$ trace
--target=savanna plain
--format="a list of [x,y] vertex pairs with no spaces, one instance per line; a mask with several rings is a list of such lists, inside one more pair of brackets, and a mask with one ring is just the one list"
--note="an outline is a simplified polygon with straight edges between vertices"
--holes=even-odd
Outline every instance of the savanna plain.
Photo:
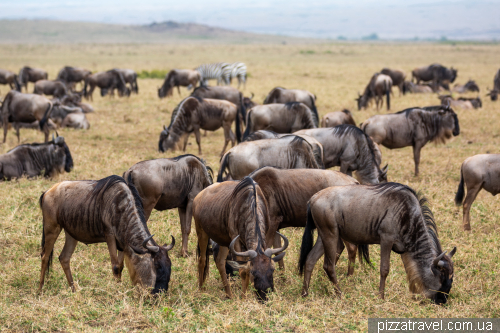
[[[481,153],[498,153],[500,142],[500,102],[492,102],[485,95],[499,66],[500,45],[495,44],[365,43],[333,43],[301,45],[92,45],[1,45],[0,50],[0,67],[16,71],[24,65],[43,68],[49,72],[49,79],[54,79],[59,69],[68,64],[99,71],[116,67],[150,71],[177,68],[192,68],[202,63],[243,61],[248,65],[249,77],[244,94],[261,103],[269,90],[276,86],[306,89],[317,95],[317,105],[320,115],[345,108],[352,110],[357,124],[378,113],[373,106],[363,111],[357,111],[355,98],[364,88],[373,73],[387,67],[404,69],[409,77],[413,68],[438,62],[458,69],[458,83],[473,79],[480,85],[483,107],[476,110],[455,109],[460,121],[461,134],[444,145],[429,144],[422,150],[420,176],[414,177],[412,148],[393,150],[382,148],[382,165],[389,164],[388,180],[403,183],[423,193],[430,201],[444,249],[449,250],[456,246],[454,283],[446,306],[436,306],[421,296],[411,296],[400,256],[392,253],[391,270],[387,280],[385,301],[377,297],[379,278],[379,245],[371,246],[373,268],[357,265],[354,276],[347,278],[347,259],[344,253],[339,261],[338,274],[343,297],[336,297],[319,260],[312,277],[309,297],[301,298],[302,279],[296,269],[303,230],[290,228],[282,231],[291,241],[285,257],[286,270],[275,272],[275,292],[265,304],[259,303],[252,293],[242,298],[240,279],[231,282],[235,298],[227,301],[215,264],[210,260],[210,275],[203,291],[197,290],[196,233],[193,226],[189,241],[189,258],[179,256],[181,236],[177,210],[152,213],[148,227],[161,244],[170,242],[170,234],[177,238],[177,246],[171,251],[172,277],[168,292],[155,297],[148,296],[148,291],[133,287],[125,269],[121,284],[113,279],[108,251],[105,244],[89,245],[79,243],[70,263],[78,291],[72,294],[58,260],[54,260],[53,268],[41,295],[36,294],[39,280],[42,219],[38,201],[40,194],[60,180],[98,179],[114,174],[120,175],[136,162],[149,159],[178,156],[183,152],[158,153],[158,140],[163,124],[169,125],[171,112],[180,100],[189,95],[185,88],[168,99],[160,100],[156,94],[162,79],[139,79],[139,94],[124,98],[101,97],[98,91],[94,92],[94,113],[87,115],[92,128],[86,131],[62,129],[58,133],[65,137],[74,159],[74,170],[53,179],[25,179],[0,183],[0,331],[167,331],[246,332],[367,331],[367,317],[500,317],[500,218],[498,198],[482,190],[471,209],[472,232],[462,231],[462,207],[455,207],[453,200],[459,181],[461,164],[467,157]],[[216,173],[219,168],[219,153],[224,139],[220,129],[202,138],[203,157]],[[398,90],[393,87],[392,112],[415,106],[437,105],[439,101],[436,94],[399,96]],[[42,132],[25,129],[20,131],[22,143],[42,142]],[[15,134],[10,130],[6,144],[0,145],[0,153],[5,153],[17,145]],[[55,257],[59,255],[65,240],[62,233],[55,246]],[[192,136],[186,152],[197,155],[197,145]],[[9,88],[0,86],[2,97]]]

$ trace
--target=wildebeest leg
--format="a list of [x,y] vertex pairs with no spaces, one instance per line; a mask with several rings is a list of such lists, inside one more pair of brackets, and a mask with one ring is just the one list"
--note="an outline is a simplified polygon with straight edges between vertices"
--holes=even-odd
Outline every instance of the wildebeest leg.
[[42,249],[41,260],[41,269],[40,282],[39,286],[38,293],[40,293],[44,284],[45,276],[46,272],[49,267],[49,261],[52,255],[54,245],[61,231],[60,226],[56,224],[53,226],[47,227],[48,223],[46,225],[44,220],[44,228],[43,232],[45,233],[43,237],[45,241],[44,245]]
[[207,130],[204,130],[204,132],[203,136],[206,137],[207,135]]
[[[276,249],[281,247],[281,236],[277,234],[276,233],[274,237],[273,248],[275,248]],[[282,259],[278,262],[280,270],[284,270],[285,268],[283,259]]]
[[18,145],[20,142],[20,127],[18,126],[16,126],[16,135],[18,139]]
[[191,133],[186,133],[184,136],[183,152],[184,150],[185,152],[187,145],[188,141],[190,134]]
[[177,84],[178,94],[181,95],[180,88],[179,84],[178,86]]
[[3,143],[5,143],[6,142],[6,138],[8,129],[8,116],[4,116],[3,119],[4,134]]
[[346,161],[342,161],[340,167],[340,172],[345,174],[349,174],[347,173],[350,172],[351,173],[350,175],[351,177],[352,173],[352,171],[349,171],[349,166],[349,165]]
[[417,143],[413,146],[414,159],[415,167],[415,176],[418,176],[419,174],[420,153],[423,146]]
[[476,198],[481,189],[482,189],[483,183],[481,183],[469,188],[467,188],[467,194],[463,204],[463,227],[465,231],[469,231],[471,230],[470,223],[470,211],[472,204]]
[[116,279],[120,280],[120,271],[119,269],[120,265],[117,254],[116,238],[113,234],[109,234],[107,235],[106,236],[106,241],[110,255],[110,256],[112,267],[113,274]]
[[[180,207],[178,209],[180,220],[181,225],[182,241],[182,247],[180,253],[182,257],[187,257],[188,255],[188,242],[189,236],[191,229],[191,218],[192,212],[188,214],[188,208],[191,212],[192,208],[192,201],[190,201],[187,206],[187,207],[184,208]],[[189,221],[188,219],[189,216]]]
[[[198,245],[200,253],[198,259],[198,277],[199,289],[202,289],[206,278],[209,276],[209,270],[206,250],[209,242],[209,238],[205,231],[196,223],[196,231],[198,239]],[[222,252],[219,252],[219,257],[221,257],[220,254]],[[223,249],[221,245],[220,250]],[[225,270],[224,273],[225,275]]]
[[348,267],[348,271],[347,276],[349,276],[353,275],[354,271],[355,260],[356,258],[357,246],[351,243],[344,241],[345,245],[347,249],[349,261]]
[[49,127],[48,122],[44,125],[44,131],[45,141],[43,142],[47,143],[49,138],[50,131]]
[[118,250],[118,268],[119,274],[118,272],[119,278],[121,281],[121,276],[124,266],[124,251],[122,251]]
[[308,296],[308,290],[312,273],[316,263],[324,254],[324,249],[321,237],[318,237],[316,242],[311,251],[307,256],[304,270],[304,277],[302,295],[304,297]]
[[227,276],[225,265],[227,256],[229,252],[229,248],[224,246],[220,246],[218,256],[216,261],[216,265],[220,274],[223,286],[224,286],[225,291],[228,298],[232,298],[232,294]]
[[392,250],[393,242],[391,241],[381,239],[381,251],[380,255],[381,259],[380,268],[380,278],[379,295],[382,300],[386,296],[384,295],[385,285],[386,279],[389,273],[390,267],[390,255]]
[[326,230],[321,235],[323,242],[327,246],[324,246],[325,254],[324,263],[323,267],[333,285],[334,285],[334,289],[337,295],[341,295],[341,291],[338,285],[338,281],[336,275],[336,270],[334,264],[337,256],[338,242],[342,241],[339,236],[339,232],[338,228],[334,228],[334,230]]
[[[73,238],[69,233],[65,231],[65,243],[62,251],[59,257],[59,260],[62,267],[66,276],[67,280],[72,292],[76,291],[74,284],[70,267],[70,260],[78,242],[78,241]],[[116,249],[115,252],[116,255]]]
[[194,129],[194,133],[196,138],[196,140],[198,147],[199,152],[197,153],[200,155],[202,155],[201,144],[201,136],[199,127],[195,127]]
[[227,124],[227,122],[224,122],[223,125],[224,132],[224,136],[225,142],[222,150],[220,155],[221,159],[223,155],[230,140],[232,144],[232,146],[233,148],[235,143],[235,139],[234,132],[233,134],[230,127],[231,125],[231,123]]

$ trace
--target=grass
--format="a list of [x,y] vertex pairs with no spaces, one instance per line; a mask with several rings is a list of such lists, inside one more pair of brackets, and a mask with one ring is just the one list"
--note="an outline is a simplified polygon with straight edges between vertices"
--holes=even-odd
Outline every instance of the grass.
[[[500,286],[497,277],[500,267],[500,231],[498,198],[481,191],[472,209],[472,232],[466,233],[461,230],[462,209],[454,207],[453,200],[459,180],[460,165],[466,157],[480,153],[496,153],[500,144],[500,103],[484,98],[486,87],[491,87],[493,76],[498,67],[499,45],[383,44],[345,44],[302,45],[279,45],[172,46],[164,45],[3,45],[0,51],[0,67],[16,71],[25,64],[47,69],[52,79],[63,65],[83,66],[94,71],[118,67],[132,68],[139,72],[177,68],[192,68],[203,62],[228,61],[244,61],[253,74],[244,92],[247,97],[253,92],[257,101],[262,101],[269,90],[276,86],[307,89],[318,96],[317,104],[320,115],[345,108],[352,110],[357,124],[377,113],[374,109],[356,112],[354,97],[363,89],[373,73],[386,66],[404,69],[408,74],[414,67],[437,62],[459,69],[457,82],[464,84],[470,77],[480,85],[484,108],[477,110],[456,110],[460,120],[461,134],[445,145],[428,145],[422,151],[421,176],[413,177],[413,162],[411,148],[390,151],[382,147],[383,165],[389,162],[389,180],[403,183],[423,192],[431,202],[443,247],[448,250],[457,245],[454,283],[447,306],[436,306],[419,296],[410,296],[402,261],[396,253],[392,254],[385,301],[377,298],[379,279],[379,246],[371,246],[375,269],[357,267],[354,276],[346,279],[347,263],[345,255],[340,259],[338,271],[343,298],[336,298],[319,262],[312,277],[309,298],[300,298],[302,279],[297,275],[296,268],[302,229],[284,229],[290,243],[285,260],[288,269],[275,275],[276,292],[266,304],[260,304],[250,295],[241,299],[239,279],[233,284],[235,299],[226,300],[214,262],[204,292],[197,289],[195,252],[196,234],[193,227],[189,242],[190,258],[179,257],[180,245],[170,252],[173,268],[169,292],[157,298],[150,298],[145,291],[133,287],[125,270],[122,282],[117,284],[112,277],[109,257],[105,244],[78,245],[71,263],[78,292],[71,293],[57,259],[42,295],[36,295],[40,269],[40,244],[42,228],[38,199],[41,193],[61,180],[99,179],[112,174],[120,175],[133,164],[144,159],[176,156],[181,152],[161,154],[156,150],[162,124],[168,124],[170,113],[177,103],[188,94],[184,87],[170,99],[159,100],[156,91],[162,79],[139,79],[139,94],[126,98],[102,98],[95,92],[93,104],[96,112],[87,116],[92,126],[88,131],[60,130],[71,150],[75,164],[74,170],[55,179],[22,180],[0,183],[0,327],[5,331],[164,331],[253,332],[366,331],[368,317],[500,317]],[[168,242],[171,233],[180,243],[181,237],[177,210],[152,213],[148,227],[160,242]],[[203,158],[218,172],[223,133],[219,130],[202,138]],[[392,113],[412,106],[438,104],[436,95],[408,95],[401,98],[395,89]],[[21,142],[40,142],[44,134],[33,130],[21,130]],[[9,131],[6,144],[0,146],[0,154],[18,145],[14,133]],[[62,234],[55,246],[55,256],[61,251],[64,238]],[[186,153],[198,153],[192,137]],[[4,96],[8,89],[1,85],[0,90]],[[301,54],[304,49],[314,51]]]

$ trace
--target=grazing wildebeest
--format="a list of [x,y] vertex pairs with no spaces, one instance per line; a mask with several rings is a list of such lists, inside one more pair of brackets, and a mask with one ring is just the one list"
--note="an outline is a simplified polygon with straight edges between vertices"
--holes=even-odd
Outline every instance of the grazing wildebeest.
[[406,74],[404,71],[397,69],[383,68],[380,73],[389,76],[392,80],[392,84],[393,86],[397,86],[399,89],[400,95],[405,93],[404,83],[406,78]]
[[56,98],[60,98],[68,94],[68,90],[64,82],[56,80],[38,80],[35,84],[33,93],[41,95],[51,95]]
[[388,75],[377,73],[375,73],[370,80],[364,91],[363,95],[358,93],[358,97],[356,100],[358,104],[358,110],[365,109],[369,106],[368,105],[372,98],[375,98],[376,106],[377,110],[383,106],[383,96],[386,95],[386,104],[387,110],[390,110],[390,95],[392,91],[392,79]]
[[20,178],[26,176],[29,178],[39,176],[43,174],[45,178],[53,177],[65,171],[70,172],[73,167],[73,160],[69,149],[62,135],[49,142],[41,144],[36,143],[19,145],[8,152],[0,156],[0,181]]
[[66,127],[78,129],[89,129],[90,125],[83,111],[80,107],[69,107],[61,104],[55,101],[50,117],[55,123],[61,127]]
[[[159,150],[164,152],[170,149],[175,150],[175,146],[184,134],[185,138],[183,148],[185,152],[188,139],[190,133],[194,132],[198,147],[199,155],[202,155],[200,139],[200,129],[214,131],[222,127],[224,131],[225,142],[220,155],[223,155],[230,140],[234,148],[235,136],[230,127],[237,117],[237,106],[230,102],[224,100],[208,99],[204,99],[196,97],[187,97],[173,110],[171,124],[160,133]],[[239,121],[236,121],[236,130],[238,136],[240,133]]]
[[300,102],[306,105],[312,111],[314,115],[315,122],[316,128],[319,124],[319,118],[317,109],[315,104],[316,96],[310,92],[306,90],[292,89],[288,89],[280,87],[276,87],[271,90],[264,100],[263,104],[272,104],[279,103],[283,104],[291,102]]
[[195,87],[201,78],[200,73],[195,70],[185,69],[172,69],[166,76],[163,84],[158,90],[158,94],[159,98],[167,97],[172,95],[174,87],[177,87],[180,96],[180,86],[184,86],[186,87],[191,86]]
[[479,97],[473,98],[467,98],[461,97],[457,100],[456,100],[450,95],[442,95],[437,97],[441,100],[441,104],[445,106],[448,105],[451,107],[459,107],[463,109],[475,109],[480,108],[482,107],[482,103],[480,98]]
[[316,123],[314,120],[314,113],[305,104],[298,102],[289,102],[285,104],[268,104],[255,106],[247,111],[246,128],[243,136],[243,140],[252,133],[259,130],[270,130],[279,133],[291,133],[303,129],[317,128]]
[[[359,184],[356,180],[348,176],[337,171],[312,169],[282,169],[271,167],[264,167],[255,171],[249,175],[254,181],[258,183],[267,201],[270,220],[272,225],[278,224],[278,229],[293,227],[306,227],[306,222],[307,202],[316,193],[328,187],[355,184]],[[356,250],[348,252],[352,255],[349,258],[349,275],[353,274]],[[317,260],[323,255],[324,251],[320,240],[314,250],[313,255],[317,256]],[[279,236],[275,236],[274,249],[281,246]],[[279,263],[281,268],[285,268],[282,259]],[[339,243],[340,249],[340,254],[343,249],[343,243]]]
[[469,80],[465,85],[461,85],[457,84],[453,87],[452,91],[460,93],[473,92],[479,92],[480,90],[478,86],[474,80]]
[[[455,198],[455,202],[457,206],[463,205],[463,228],[467,231],[471,230],[470,223],[470,210],[473,203],[481,189],[484,189],[494,196],[500,192],[500,154],[480,154],[468,158],[462,163],[461,170],[461,178]],[[467,187],[467,194],[464,202],[464,182]]]
[[[84,90],[84,96],[88,99],[93,100],[93,92],[96,86],[101,89],[101,96],[105,96],[109,92],[113,92],[114,89],[118,89],[120,96],[130,96],[130,89],[126,85],[125,81],[122,74],[116,70],[112,69],[105,72],[100,72],[87,76],[85,80]],[[88,91],[86,90],[90,87]]]
[[418,85],[421,81],[427,82],[431,81],[435,91],[436,91],[439,86],[443,86],[447,90],[449,90],[449,83],[453,83],[457,76],[457,70],[452,67],[449,69],[439,64],[433,64],[431,65],[417,68],[412,71],[412,83],[415,79]]
[[323,145],[324,162],[325,168],[330,168],[336,166],[340,166],[340,171],[350,176],[354,170],[363,184],[374,184],[387,181],[387,176],[388,164],[381,170],[380,165],[382,157],[379,149],[375,143],[360,129],[355,126],[349,125],[340,125],[333,128],[324,128],[305,130],[295,132],[296,135],[308,135],[313,137]]
[[[435,92],[432,87],[428,84],[416,84],[410,81],[405,81],[404,84],[404,89],[406,92],[415,93],[431,93]],[[441,87],[442,86],[438,87],[441,88]]]
[[[254,95],[254,93],[252,93],[251,97],[243,97],[243,106],[245,110],[247,110],[257,105],[259,105],[253,101]],[[246,120],[246,116],[244,119]]]
[[381,115],[376,115],[371,117],[361,124],[361,129],[377,143],[391,149],[401,148],[409,146],[413,147],[415,166],[415,176],[419,175],[420,150],[430,141],[437,143],[443,143],[452,137],[460,134],[460,130],[458,118],[455,112],[451,108],[443,106],[433,106],[435,107],[413,108],[409,108],[393,114]]
[[493,89],[487,95],[488,97],[489,95],[492,101],[496,101],[498,99],[498,95],[500,92],[500,68],[496,73],[495,78],[494,76]]
[[48,75],[46,71],[42,69],[36,68],[32,68],[28,66],[24,66],[26,67],[21,68],[18,78],[20,86],[25,88],[27,92],[27,88],[28,82],[32,82],[34,83],[40,80],[46,80],[48,79]]
[[13,72],[7,70],[1,69],[0,70],[0,84],[8,84],[10,88],[19,91],[21,90],[21,87],[18,81],[17,75]]
[[113,175],[100,180],[68,181],[57,183],[41,195],[40,202],[43,217],[42,250],[41,254],[42,260],[39,291],[43,288],[46,271],[48,273],[52,259],[54,245],[60,233],[64,228],[65,234],[65,244],[59,259],[65,273],[68,283],[74,293],[75,289],[70,266],[70,259],[79,241],[88,244],[101,243],[106,242],[110,253],[113,274],[115,278],[120,279],[124,264],[118,261],[117,250],[124,253],[125,261],[131,280],[134,285],[138,284],[148,288],[153,288],[152,293],[167,291],[171,272],[171,262],[167,252],[172,249],[175,243],[174,236],[170,245],[158,246],[147,228],[140,196],[132,184],[127,184],[123,178]]
[[[45,137],[45,142],[47,142],[49,137],[49,128],[47,124],[51,113],[53,104],[46,97],[34,94],[27,94],[11,90],[6,96],[2,106],[2,119],[4,130],[3,144],[6,142],[7,131],[9,122],[18,123],[29,123],[39,120],[40,130],[44,131]],[[20,141],[19,132],[17,131],[18,142]]]
[[65,66],[59,72],[56,79],[66,83],[68,88],[73,89],[76,84],[84,82],[87,77],[93,73],[86,69],[77,67]]
[[[302,242],[299,265],[302,270],[307,261],[315,258],[306,258],[313,245],[313,230],[317,228],[325,250],[325,259],[324,268],[337,293],[341,293],[337,280],[334,263],[336,260],[338,243],[343,240],[357,245],[365,260],[369,263],[368,244],[380,244],[381,250],[379,296],[384,299],[385,283],[389,272],[391,251],[400,254],[406,271],[411,293],[421,294],[438,304],[445,304],[452,286],[454,271],[452,258],[456,251],[456,246],[447,256],[442,250],[433,216],[425,198],[419,198],[415,192],[407,186],[395,183],[373,185],[351,185],[330,187],[315,194],[309,202],[307,212],[307,223]],[[304,279],[303,296],[308,296],[309,280]]]
[[[283,258],[285,254],[283,251],[288,247],[288,239],[284,236],[279,234],[284,240],[284,247],[272,249],[270,247],[277,232],[277,225],[272,223],[269,218],[266,200],[258,184],[248,176],[239,182],[226,182],[213,184],[205,189],[196,196],[193,205],[193,212],[198,240],[199,255],[198,260],[198,280],[200,289],[202,288],[205,280],[209,274],[209,263],[208,259],[209,239],[213,239],[220,247],[218,255],[217,265],[227,297],[232,298],[232,293],[227,278],[225,267],[226,258],[229,251],[246,262],[230,261],[230,265],[239,270],[242,281],[242,293],[246,293],[250,280],[252,281],[258,298],[263,301],[267,299],[267,293],[274,291],[273,276],[275,262]],[[273,258],[271,257],[279,252],[283,253]]]
[[304,138],[294,135],[288,135],[278,139],[266,139],[255,141],[244,142],[230,149],[222,158],[217,180],[219,182],[224,181],[224,174],[227,170],[227,179],[241,179],[260,167],[267,166],[273,166],[287,169],[310,168],[317,169],[322,168],[323,164],[321,157]]
[[352,116],[352,114],[349,110],[345,109],[341,111],[337,111],[328,113],[322,117],[321,122],[321,127],[325,128],[326,127],[333,127],[344,124],[348,124],[356,126],[356,124]]
[[[233,103],[233,104],[237,105],[240,116],[240,119],[244,122],[246,122],[246,108],[243,101],[243,95],[240,91],[233,87],[225,86],[216,86],[212,87],[200,86],[192,92],[191,96],[206,99],[206,98],[213,99],[226,100]],[[239,140],[242,138],[236,138]]]
[[94,111],[93,107],[89,104],[81,102],[81,97],[79,94],[73,93],[68,94],[70,95],[66,95],[61,98],[54,98],[50,100],[55,104],[53,105],[59,104],[64,105],[70,107],[75,107],[80,108],[83,113],[89,113],[94,112]]
[[193,201],[197,194],[213,183],[211,168],[207,166],[203,160],[190,154],[168,159],[157,159],[140,162],[134,165],[123,174],[123,178],[136,187],[142,200],[146,221],[148,220],[153,209],[161,211],[176,208],[178,209],[182,235],[182,243],[181,254],[184,258],[188,256],[188,240],[191,229],[192,211],[192,207]]
[[138,94],[137,74],[134,70],[130,69],[117,69],[119,68],[115,69],[115,70],[122,74],[123,77],[125,82],[126,83],[130,84],[130,91],[135,93]]

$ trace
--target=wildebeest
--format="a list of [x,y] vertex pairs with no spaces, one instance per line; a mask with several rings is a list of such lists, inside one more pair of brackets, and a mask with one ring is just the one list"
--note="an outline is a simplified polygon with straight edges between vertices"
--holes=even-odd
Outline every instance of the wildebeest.
[[[337,280],[334,263],[336,260],[338,243],[343,240],[357,245],[366,261],[369,262],[368,244],[380,244],[381,251],[379,296],[384,300],[386,279],[389,273],[391,251],[400,254],[406,270],[410,292],[425,295],[437,304],[445,304],[453,283],[454,270],[452,258],[456,251],[456,246],[447,256],[442,250],[433,216],[425,198],[419,198],[415,192],[407,186],[395,183],[373,185],[351,185],[330,187],[315,194],[308,203],[307,224],[304,232],[299,262],[301,269],[305,266],[308,254],[313,246],[313,230],[317,228],[325,250],[325,270],[337,293],[341,293]],[[304,280],[303,297],[308,294],[309,281]]]
[[11,89],[16,89],[14,90],[20,91],[21,89],[20,85],[18,81],[17,74],[8,70],[2,69],[0,69],[0,84],[8,84]]
[[83,111],[80,107],[69,107],[56,102],[53,107],[50,117],[55,123],[61,127],[66,127],[78,129],[89,129],[90,125]]
[[454,86],[452,90],[455,92],[461,93],[472,92],[479,92],[480,90],[478,86],[474,80],[468,80],[465,85],[461,85],[457,84]]
[[274,104],[279,103],[283,104],[291,102],[300,102],[306,105],[312,111],[315,116],[315,122],[316,128],[319,124],[319,118],[317,109],[315,104],[316,100],[316,96],[310,92],[306,90],[292,89],[288,89],[280,87],[276,87],[271,90],[264,100],[263,104]]
[[28,82],[32,82],[34,83],[40,80],[46,80],[48,79],[48,75],[46,71],[42,69],[36,68],[32,68],[28,66],[26,66],[22,68],[21,69],[18,76],[19,83],[22,88],[23,86],[27,92],[27,88]]
[[[462,163],[461,170],[461,178],[455,198],[456,205],[459,206],[463,203],[463,226],[464,230],[471,230],[470,223],[470,210],[473,203],[481,189],[484,189],[494,196],[500,192],[500,154],[480,154],[468,158]],[[464,182],[467,187],[467,194],[464,202]]]
[[463,109],[475,109],[480,108],[482,107],[482,103],[480,98],[479,97],[473,98],[467,98],[461,97],[460,96],[458,100],[456,100],[450,95],[442,95],[437,97],[441,100],[441,104],[445,106],[450,104],[450,107],[459,107]]
[[500,68],[496,73],[495,78],[494,76],[493,89],[487,95],[488,97],[489,95],[492,101],[496,101],[498,99],[498,95],[500,92]]
[[[227,278],[225,267],[226,258],[229,251],[238,257],[242,257],[246,262],[229,261],[234,268],[239,270],[242,281],[242,291],[244,295],[251,279],[256,290],[257,296],[260,300],[267,300],[267,293],[274,291],[273,276],[274,262],[281,260],[285,254],[284,250],[288,247],[288,239],[280,234],[284,241],[284,247],[272,249],[270,247],[277,232],[277,225],[270,222],[266,200],[258,184],[249,177],[245,177],[242,181],[217,183],[206,188],[196,196],[193,205],[193,215],[195,220],[199,251],[198,264],[198,280],[200,290],[209,274],[208,247],[210,238],[220,245],[218,256],[217,265],[227,297],[233,297]],[[283,252],[273,258],[271,256]]]
[[380,169],[381,158],[381,152],[375,143],[361,130],[355,126],[349,125],[340,125],[333,128],[324,128],[305,130],[295,132],[296,135],[303,134],[311,136],[320,142],[323,147],[324,158],[323,156],[325,168],[330,168],[336,166],[340,166],[341,172],[351,176],[353,171],[356,171],[359,178],[363,184],[374,184],[387,181],[387,165],[382,169]]
[[404,88],[405,92],[416,93],[431,93],[435,92],[432,87],[428,84],[416,84],[410,81],[405,81],[404,84]]
[[37,143],[20,145],[12,149],[8,152],[0,156],[0,180],[9,180],[19,178],[26,176],[29,178],[44,175],[44,177],[51,178],[65,171],[70,172],[73,167],[73,160],[69,149],[62,135],[49,142],[41,144]]
[[[267,201],[270,220],[272,225],[278,224],[278,230],[283,228],[294,227],[306,227],[306,222],[307,202],[316,193],[328,187],[355,184],[359,184],[356,180],[348,176],[337,171],[312,169],[282,169],[271,167],[264,167],[255,171],[249,175],[252,179],[258,183]],[[349,259],[349,274],[352,274],[354,269],[353,264],[355,259],[356,251],[351,251]],[[314,250],[314,254],[318,259],[324,253],[320,240]],[[274,249],[281,246],[279,236],[275,236]],[[340,252],[342,252],[344,243],[340,243]],[[280,260],[280,268],[284,267],[283,262]]]
[[41,255],[42,259],[39,293],[44,285],[45,275],[48,271],[52,260],[54,245],[61,231],[65,231],[65,244],[59,259],[65,273],[68,283],[74,293],[75,288],[70,267],[70,260],[78,242],[89,244],[106,242],[110,254],[113,274],[115,278],[120,279],[124,264],[118,262],[117,250],[124,253],[125,261],[132,283],[152,288],[152,293],[167,291],[171,272],[171,262],[167,252],[173,248],[175,241],[172,235],[172,243],[168,245],[158,246],[147,228],[140,196],[132,184],[127,184],[123,178],[113,175],[97,181],[92,180],[82,181],[66,181],[58,183],[42,194],[40,198],[40,205],[43,217],[43,229],[41,245],[42,249]]
[[285,104],[268,104],[255,106],[247,112],[246,128],[243,136],[243,140],[252,133],[259,130],[270,130],[279,133],[292,133],[299,130],[304,129],[316,128],[316,121],[314,121],[314,114],[305,104],[298,102],[289,102]]
[[419,175],[420,150],[430,141],[437,143],[443,143],[452,137],[460,134],[460,130],[458,118],[455,112],[450,107],[440,106],[432,106],[434,107],[414,108],[409,108],[393,114],[381,115],[376,115],[371,117],[361,124],[361,129],[377,143],[391,149],[401,148],[409,146],[413,147],[415,166],[415,176]]
[[376,105],[377,111],[383,104],[383,96],[386,95],[386,104],[387,110],[390,110],[390,95],[392,91],[392,79],[388,75],[377,73],[375,73],[370,80],[364,91],[363,95],[358,93],[358,97],[356,100],[358,104],[358,110],[365,109],[369,106],[368,105],[372,98],[375,98]]
[[453,83],[457,76],[457,70],[452,67],[449,69],[445,67],[440,64],[433,64],[431,65],[417,68],[412,71],[412,83],[415,79],[418,85],[421,81],[427,82],[431,81],[434,88],[433,90],[437,90],[437,87],[442,86],[449,90],[449,83]]
[[192,207],[193,201],[197,194],[213,183],[211,168],[207,166],[203,160],[190,154],[168,159],[157,159],[139,162],[134,165],[123,174],[123,178],[136,187],[142,200],[146,221],[148,220],[153,209],[161,211],[169,209],[178,208],[179,217],[181,226],[182,238],[181,256],[187,257],[188,253],[188,240],[191,229],[192,211]]
[[167,97],[172,95],[174,87],[177,87],[180,96],[180,86],[184,86],[186,87],[191,86],[195,87],[200,80],[200,73],[195,70],[185,69],[172,69],[166,76],[162,86],[158,90],[158,94],[159,98]]
[[105,72],[100,72],[87,76],[85,80],[84,91],[84,96],[88,99],[93,99],[92,95],[94,90],[97,85],[101,90],[101,96],[105,96],[109,92],[113,92],[114,89],[118,89],[120,96],[130,96],[130,89],[126,85],[125,81],[122,74],[116,70],[112,69]]
[[[49,128],[47,125],[52,109],[53,103],[45,97],[34,94],[26,94],[11,90],[6,96],[2,106],[2,119],[4,130],[3,144],[6,142],[7,131],[9,122],[16,123],[29,123],[39,120],[40,128],[45,133],[45,142],[47,142],[49,137]],[[17,132],[18,140],[19,143],[19,132]]]
[[[230,127],[237,117],[237,108],[235,104],[224,100],[209,99],[205,99],[194,97],[187,97],[173,110],[171,124],[160,133],[159,150],[164,152],[170,149],[175,150],[175,146],[184,134],[185,138],[183,148],[184,152],[185,151],[189,134],[194,132],[198,147],[199,155],[202,155],[200,139],[200,129],[214,131],[222,127],[224,130],[225,143],[221,152],[221,156],[223,155],[229,142],[234,146],[235,142],[235,136]],[[236,121],[236,132],[240,135],[239,123],[240,122]]]
[[337,111],[328,113],[322,117],[321,122],[321,127],[325,128],[326,127],[333,127],[344,124],[348,124],[356,126],[356,124],[352,116],[352,114],[349,110],[345,109],[341,111]]
[[404,71],[397,69],[383,68],[380,73],[389,76],[392,80],[392,84],[393,86],[397,86],[399,89],[400,95],[405,94],[404,83],[406,78],[406,74]]
[[54,98],[50,100],[55,104],[59,104],[64,105],[70,107],[76,107],[81,109],[83,113],[89,113],[94,112],[93,108],[90,104],[81,102],[81,97],[79,94],[71,93],[68,95],[66,95],[61,98]]
[[[246,120],[246,110],[245,106],[243,102],[243,95],[240,91],[233,87],[227,86],[215,86],[211,87],[202,86],[195,88],[191,95],[191,96],[206,99],[206,98],[213,99],[226,100],[236,105],[237,105],[241,119],[244,123]],[[237,139],[240,140],[240,138]]]
[[33,93],[41,95],[51,95],[57,98],[63,97],[68,94],[68,90],[66,86],[62,81],[54,80],[38,80],[35,84]]
[[137,74],[134,70],[130,69],[120,69],[116,68],[115,70],[122,74],[124,81],[130,85],[130,91],[135,93],[138,94]]
[[61,81],[65,83],[69,87],[67,88],[73,89],[75,84],[79,83],[84,82],[87,77],[93,73],[86,69],[77,67],[65,66],[59,72],[56,79]]
[[311,144],[301,137],[294,135],[288,135],[278,139],[267,139],[255,141],[244,142],[230,149],[222,158],[217,180],[219,182],[224,181],[224,174],[227,173],[226,179],[242,179],[253,171],[264,166],[273,166],[287,169],[310,168],[318,169],[323,167],[323,163],[321,157],[313,148]]

